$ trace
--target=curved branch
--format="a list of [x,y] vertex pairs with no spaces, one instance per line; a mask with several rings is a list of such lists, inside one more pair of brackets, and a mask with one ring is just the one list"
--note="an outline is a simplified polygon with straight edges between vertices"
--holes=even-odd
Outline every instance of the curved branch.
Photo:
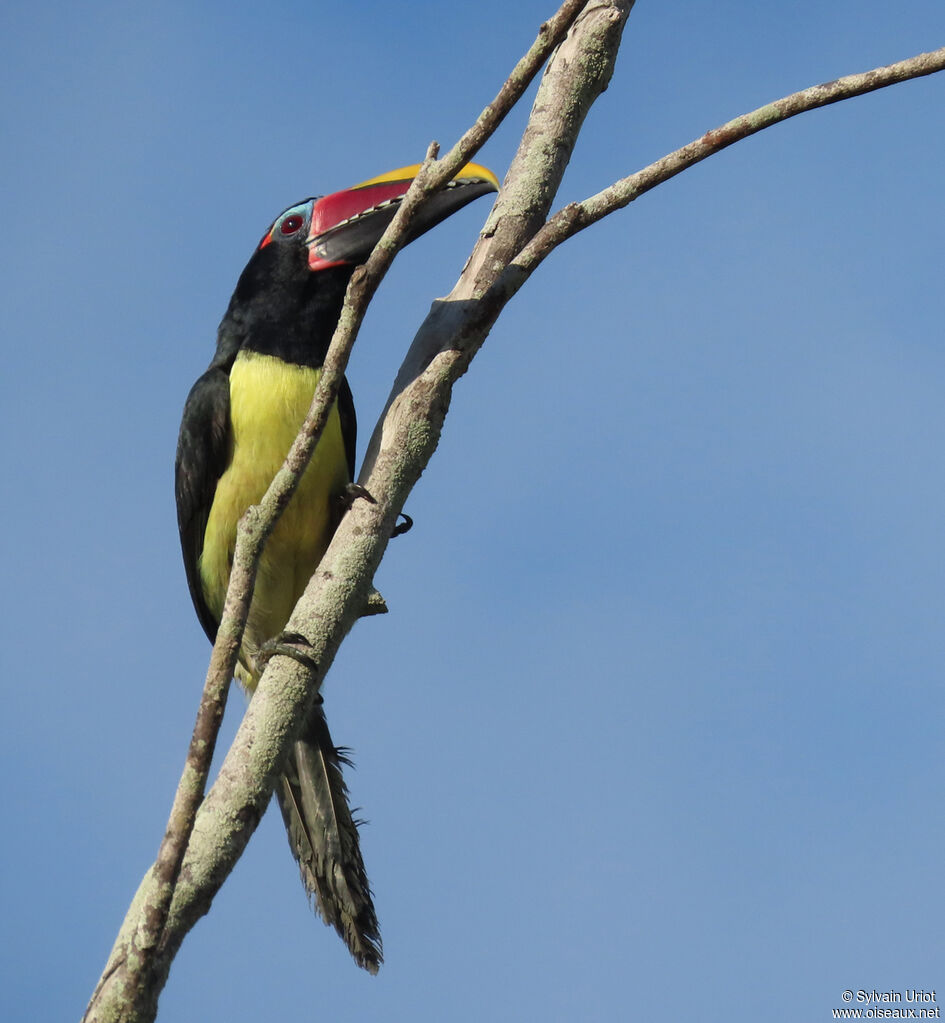
[[551,218],[512,261],[513,269],[507,282],[517,290],[528,276],[557,246],[583,229],[626,206],[642,195],[697,163],[756,133],[799,114],[890,86],[945,70],[945,47],[895,63],[801,90],[727,122],[644,168],[622,179],[583,201],[569,204]]
[[524,138],[496,207],[465,270],[449,298],[436,303],[410,349],[373,439],[361,475],[378,503],[357,502],[341,525],[287,627],[307,638],[319,667],[316,673],[280,655],[271,659],[217,780],[194,817],[192,812],[202,795],[218,717],[233,668],[252,587],[254,539],[241,546],[210,673],[215,682],[205,692],[207,730],[195,734],[181,786],[183,803],[175,803],[169,828],[175,834],[141,884],[85,1018],[89,1020],[148,1020],[154,1017],[159,992],[181,941],[228,875],[264,811],[289,744],[344,636],[364,611],[375,572],[403,503],[436,447],[454,381],[465,371],[505,304],[540,263],[561,242],[693,164],[747,136],[799,113],[944,68],[944,50],[794,94],[735,120],[545,221],[587,109],[607,85],[632,0],[569,0],[546,25],[495,100],[444,159],[434,162],[432,150],[401,209],[363,270],[355,274],[305,427],[262,504],[277,507],[273,516],[253,523],[264,535],[291,494],[335,396],[365,306],[395,254],[410,217],[425,195],[449,179],[491,134],[556,45],[561,45],[544,76]]
[[[501,191],[460,278],[447,298],[436,302],[418,332],[400,368],[385,407],[369,443],[359,480],[366,484],[383,449],[394,449],[408,438],[402,433],[397,440],[396,408],[409,408],[411,417],[433,415],[431,445],[418,467],[409,470],[418,477],[435,447],[453,381],[465,371],[511,294],[503,299],[494,289],[511,260],[544,224],[589,109],[609,84],[626,21],[635,0],[592,0],[586,4],[549,63],[538,90],[527,125]],[[439,361],[436,373],[442,377],[434,395],[414,394],[414,384],[422,392],[428,383],[421,379],[436,357]],[[368,485],[375,497],[381,486],[371,478]]]
[[[186,761],[156,861],[139,887],[83,1019],[90,1021],[107,1019],[148,1020],[156,1015],[157,999],[175,953],[190,926],[209,908],[210,901],[238,858],[268,802],[278,770],[294,737],[295,726],[316,694],[333,655],[319,659],[319,672],[304,671],[292,680],[282,676],[299,665],[274,657],[257,690],[242,747],[238,738],[207,801],[204,792],[229,685],[236,663],[262,549],[292,496],[314,450],[335,399],[366,308],[406,236],[411,221],[428,197],[444,185],[492,134],[523,93],[584,6],[585,0],[569,0],[540,28],[536,41],[514,69],[494,100],[443,160],[435,163],[436,143],[432,144],[419,174],[368,262],[353,275],[339,323],[327,355],[309,413],[285,461],[260,503],[247,511],[239,526],[229,587]],[[359,591],[360,604],[343,624],[335,623],[339,643],[359,615],[373,610],[369,584]],[[260,745],[253,720],[257,716],[276,722]],[[202,802],[217,827],[201,831],[197,815]],[[245,744],[265,751],[261,762],[254,762]],[[268,706],[272,689],[281,696],[274,710]],[[211,800],[218,788],[225,793],[217,807]]]
[[[242,850],[265,806],[298,722],[303,719],[343,639],[364,610],[373,578],[410,487],[430,455],[415,463],[416,477],[402,471],[411,460],[388,463],[388,473],[370,476],[369,487],[376,503],[358,501],[345,518],[285,628],[306,638],[317,671],[277,654],[269,661],[218,778],[199,811],[181,873],[188,883],[175,891],[161,952],[168,962],[187,931],[202,914]],[[364,267],[353,276],[339,325],[321,375],[324,381],[336,372],[333,349],[355,334],[364,310],[424,197],[446,182],[498,125],[581,10],[620,7],[629,12],[632,0],[617,4],[566,4],[552,21],[541,27],[538,40],[491,106],[444,160],[432,163],[433,150],[404,199],[396,217]],[[612,43],[610,64],[596,70],[600,83],[589,90],[595,97],[608,81],[620,35]],[[411,457],[417,454],[416,443],[404,444]],[[571,125],[575,137],[582,117]],[[580,49],[582,36],[572,45]]]

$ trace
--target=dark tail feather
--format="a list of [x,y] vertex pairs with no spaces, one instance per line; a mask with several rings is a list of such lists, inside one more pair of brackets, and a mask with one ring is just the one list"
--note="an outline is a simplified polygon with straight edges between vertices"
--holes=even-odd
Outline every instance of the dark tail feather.
[[358,830],[348,805],[347,790],[342,774],[342,764],[349,761],[332,743],[323,709],[318,705],[304,735],[295,745],[287,769],[276,789],[293,854],[298,862],[303,883],[308,893],[314,896],[317,909],[327,924],[331,924],[346,943],[357,964],[375,975],[383,959],[378,925],[367,877],[360,851]]

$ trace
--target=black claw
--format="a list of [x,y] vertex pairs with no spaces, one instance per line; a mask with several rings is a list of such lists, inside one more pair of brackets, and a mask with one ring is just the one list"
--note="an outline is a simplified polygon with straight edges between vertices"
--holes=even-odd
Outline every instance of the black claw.
[[318,662],[309,652],[312,648],[308,641],[301,634],[292,632],[283,632],[278,636],[264,643],[256,653],[254,658],[257,670],[261,673],[267,663],[273,656],[281,655],[289,657],[313,671],[318,671]]
[[411,517],[405,513],[402,512],[398,514],[405,520],[401,523],[397,523],[394,528],[391,534],[391,538],[406,534],[413,526],[413,521]]
[[367,489],[359,484],[353,483],[348,483],[340,496],[340,500],[345,511],[349,511],[356,499],[363,499],[372,504],[376,504],[376,501]]

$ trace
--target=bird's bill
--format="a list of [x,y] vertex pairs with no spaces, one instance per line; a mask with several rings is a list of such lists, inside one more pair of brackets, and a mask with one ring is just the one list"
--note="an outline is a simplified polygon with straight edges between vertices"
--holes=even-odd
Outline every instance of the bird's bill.
[[[309,265],[313,271],[337,265],[364,262],[393,217],[410,184],[420,169],[420,165],[412,165],[394,170],[349,188],[318,199],[314,202],[308,239]],[[420,211],[409,231],[407,241],[412,241],[478,197],[499,190],[499,183],[495,175],[485,167],[472,163],[464,166],[445,188],[434,195]]]

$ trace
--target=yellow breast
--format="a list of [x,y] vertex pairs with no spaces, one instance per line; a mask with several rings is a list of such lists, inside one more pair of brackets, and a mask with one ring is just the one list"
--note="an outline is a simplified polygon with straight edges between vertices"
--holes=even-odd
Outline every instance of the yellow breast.
[[[220,618],[231,566],[237,523],[249,505],[259,501],[284,459],[309,408],[321,370],[289,364],[269,355],[240,351],[230,373],[231,452],[229,464],[218,483],[210,513],[199,568],[205,598],[215,617]],[[302,481],[268,541],[260,566],[243,645],[245,663],[259,645],[282,631],[293,608],[328,545],[337,519],[337,500],[349,478],[339,414],[334,407]]]

